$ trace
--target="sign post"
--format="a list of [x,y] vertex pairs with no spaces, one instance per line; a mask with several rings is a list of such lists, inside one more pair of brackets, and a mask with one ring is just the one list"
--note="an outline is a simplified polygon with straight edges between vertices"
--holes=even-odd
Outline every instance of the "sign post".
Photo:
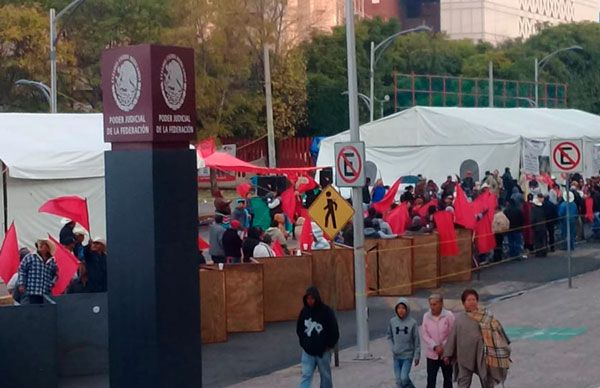
[[195,139],[196,123],[194,55],[192,49],[144,44],[136,46],[119,47],[104,51],[101,61],[105,142],[112,142],[112,150],[105,153],[107,239],[110,245],[108,261],[109,359],[110,387],[117,388],[197,387],[202,380],[199,289],[197,235],[197,176],[195,152],[189,149],[190,140]]
[[566,173],[566,225],[567,245],[568,287],[572,289],[572,253],[571,238],[570,215],[570,205],[571,200],[574,196],[570,189],[570,174],[582,171],[583,149],[583,141],[580,139],[566,140],[551,140],[551,158],[552,172],[557,173]]
[[[372,359],[369,348],[368,310],[367,306],[365,257],[364,248],[364,227],[362,203],[362,189],[358,187],[352,187],[352,200],[354,211],[353,225],[355,284],[356,316],[357,330],[357,359],[363,360]],[[356,60],[355,34],[354,23],[354,0],[345,0],[346,39],[347,47],[348,91],[350,138],[352,142],[360,142],[358,107],[358,94]]]

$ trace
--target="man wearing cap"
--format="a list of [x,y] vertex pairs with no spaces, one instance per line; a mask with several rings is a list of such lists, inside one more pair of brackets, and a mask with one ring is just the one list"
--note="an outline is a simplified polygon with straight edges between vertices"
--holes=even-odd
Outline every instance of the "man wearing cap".
[[107,292],[107,271],[106,240],[101,237],[95,237],[84,249],[84,259],[88,280],[87,286],[88,292]]
[[231,263],[241,263],[242,250],[242,246],[243,242],[239,235],[241,229],[242,229],[240,221],[236,220],[232,220],[231,224],[229,229],[225,230],[222,239],[223,246],[226,259],[226,262]]
[[50,240],[44,239],[40,239],[35,243],[37,251],[29,254],[21,261],[18,272],[18,276],[17,287],[22,296],[21,304],[44,304],[44,295],[50,295],[52,289],[57,279],[58,272],[58,268],[53,257],[56,247]]

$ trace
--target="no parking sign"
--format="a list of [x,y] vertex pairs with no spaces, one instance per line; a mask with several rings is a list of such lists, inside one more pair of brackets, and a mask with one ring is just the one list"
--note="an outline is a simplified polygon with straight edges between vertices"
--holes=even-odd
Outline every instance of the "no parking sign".
[[560,140],[551,140],[551,157],[552,171],[555,173],[573,173],[582,171],[583,167],[583,141],[580,139],[573,139],[567,140],[564,139]]

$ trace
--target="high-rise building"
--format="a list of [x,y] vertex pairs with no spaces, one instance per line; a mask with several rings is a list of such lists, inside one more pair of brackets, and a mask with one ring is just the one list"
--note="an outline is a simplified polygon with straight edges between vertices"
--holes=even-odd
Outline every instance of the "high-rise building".
[[535,33],[546,23],[553,25],[557,24],[584,21],[598,21],[600,5],[598,0],[442,0],[440,9],[441,13],[441,29],[449,34],[453,39],[467,38],[495,43],[499,43],[509,38],[527,38]]
[[583,21],[598,21],[600,9],[600,0],[595,0],[364,0],[365,17],[373,17],[377,16],[387,19],[394,17],[401,21],[402,28],[411,28],[421,24],[426,24],[436,31],[444,31],[452,38],[458,39],[467,38],[486,41],[496,44],[511,38],[527,38],[538,31],[546,23],[551,25]]

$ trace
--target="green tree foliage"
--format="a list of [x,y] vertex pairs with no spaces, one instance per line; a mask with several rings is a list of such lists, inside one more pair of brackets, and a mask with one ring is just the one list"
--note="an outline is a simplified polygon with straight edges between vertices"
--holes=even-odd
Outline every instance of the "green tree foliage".
[[[27,86],[16,86],[15,81],[22,79],[32,80],[49,84],[49,41],[47,31],[48,17],[38,5],[5,5],[0,7],[0,91],[0,110],[11,111],[48,111],[49,107],[47,101],[39,91]],[[59,64],[66,67],[73,66],[75,61],[73,45],[68,40],[59,49]]]
[[[564,52],[551,59],[540,73],[540,82],[569,83],[569,106],[600,114],[600,75],[596,72],[600,59],[600,25],[596,23],[579,23],[555,26],[546,26],[536,35],[525,41],[519,40],[508,41],[496,47],[486,43],[463,40],[451,40],[443,34],[420,33],[400,36],[384,51],[375,69],[375,98],[380,100],[386,95],[394,96],[393,73],[445,75],[484,78],[488,76],[488,62],[493,61],[495,78],[499,78],[532,82],[534,78],[534,57],[541,58],[557,49],[579,44],[585,50]],[[345,28],[337,28],[332,34],[315,36],[312,41],[304,45],[307,61],[309,128],[308,134],[333,134],[348,128],[348,116],[347,99],[340,94],[347,90],[346,67]],[[370,42],[377,44],[402,28],[396,21],[385,22],[379,19],[361,21],[356,24],[357,63],[359,92],[369,95],[369,64]],[[368,122],[368,112],[361,103],[361,122]],[[386,114],[393,113],[393,103],[386,105]],[[378,118],[379,104],[375,103],[375,118]],[[441,104],[441,99],[434,98],[433,104]]]
[[192,47],[196,50],[196,71],[198,116],[201,122],[201,136],[216,135],[255,138],[266,134],[263,48],[266,44],[272,47],[271,65],[274,117],[276,136],[293,136],[297,129],[305,126],[306,116],[305,66],[302,52],[297,50],[287,50],[283,33],[283,14],[287,2],[283,0],[250,0],[242,2],[235,0],[224,0],[209,2],[190,0],[176,0],[172,10],[173,25],[163,37],[162,42]]

